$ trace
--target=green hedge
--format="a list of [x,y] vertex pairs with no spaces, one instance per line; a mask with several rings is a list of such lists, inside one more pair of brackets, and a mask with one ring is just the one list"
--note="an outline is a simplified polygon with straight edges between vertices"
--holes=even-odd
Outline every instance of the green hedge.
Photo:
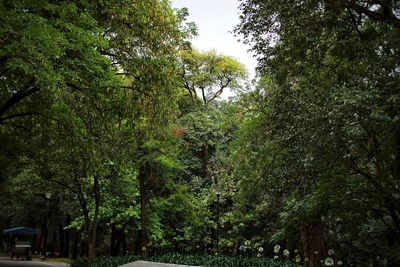
[[100,257],[90,263],[83,259],[78,259],[71,264],[71,267],[116,267],[131,262],[139,260],[144,260],[158,262],[179,264],[203,266],[216,267],[262,267],[266,266],[275,267],[299,267],[300,265],[287,261],[280,261],[264,258],[231,257],[223,256],[196,256],[173,254],[166,254],[166,255],[143,258],[139,256],[111,257]]

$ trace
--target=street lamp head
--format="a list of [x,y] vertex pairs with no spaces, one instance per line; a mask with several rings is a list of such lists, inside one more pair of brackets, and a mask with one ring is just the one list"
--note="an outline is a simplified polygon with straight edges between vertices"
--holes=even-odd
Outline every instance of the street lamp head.
[[46,192],[45,195],[46,199],[50,199],[52,195],[52,193],[50,192]]
[[219,197],[221,195],[221,191],[219,187],[217,187],[216,190],[216,195]]

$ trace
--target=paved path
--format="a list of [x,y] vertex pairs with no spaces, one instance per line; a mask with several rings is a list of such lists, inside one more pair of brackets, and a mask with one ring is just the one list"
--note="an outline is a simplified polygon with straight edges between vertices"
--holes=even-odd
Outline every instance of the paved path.
[[0,267],[69,267],[69,264],[63,263],[56,263],[46,262],[34,261],[14,260],[8,260],[0,259]]
[[[195,267],[197,266],[180,265],[163,263],[150,262],[144,261],[137,261],[130,263],[120,266],[121,267]],[[200,267],[198,265],[197,267]]]

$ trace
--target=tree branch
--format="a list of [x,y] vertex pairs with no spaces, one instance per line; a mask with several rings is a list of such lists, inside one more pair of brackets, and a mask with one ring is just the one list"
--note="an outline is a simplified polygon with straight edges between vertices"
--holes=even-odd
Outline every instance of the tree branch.
[[31,116],[36,115],[40,115],[39,113],[27,112],[25,113],[15,114],[11,115],[1,118],[0,119],[0,124],[3,124],[3,122],[9,119],[16,118],[16,117]]
[[340,6],[354,11],[359,14],[363,14],[367,16],[371,19],[377,21],[384,22],[393,26],[400,29],[400,19],[394,15],[392,6],[391,1],[379,1],[380,8],[376,10],[372,10],[353,1],[333,0],[328,0],[329,3],[333,4],[333,6]]
[[10,97],[0,108],[0,118],[2,117],[4,113],[20,101],[38,91],[39,91],[39,87],[36,86],[36,85],[32,85],[28,90],[23,91],[19,91]]
[[150,94],[142,90],[129,86],[121,86],[121,88],[135,90],[143,94],[145,94],[145,95],[150,97]]

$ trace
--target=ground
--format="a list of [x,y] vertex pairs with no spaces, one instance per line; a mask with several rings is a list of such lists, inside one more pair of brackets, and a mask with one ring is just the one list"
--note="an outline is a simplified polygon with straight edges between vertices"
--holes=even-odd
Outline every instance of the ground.
[[[0,254],[0,267],[25,267],[23,266],[32,267],[69,267],[68,260],[58,259],[54,259],[54,263],[52,259],[46,260],[48,261],[43,261],[39,259],[39,256],[35,255],[33,255],[33,259],[32,261],[28,261],[19,259],[11,260],[9,255],[2,254],[1,256]],[[65,262],[60,262],[60,261],[64,261]]]

